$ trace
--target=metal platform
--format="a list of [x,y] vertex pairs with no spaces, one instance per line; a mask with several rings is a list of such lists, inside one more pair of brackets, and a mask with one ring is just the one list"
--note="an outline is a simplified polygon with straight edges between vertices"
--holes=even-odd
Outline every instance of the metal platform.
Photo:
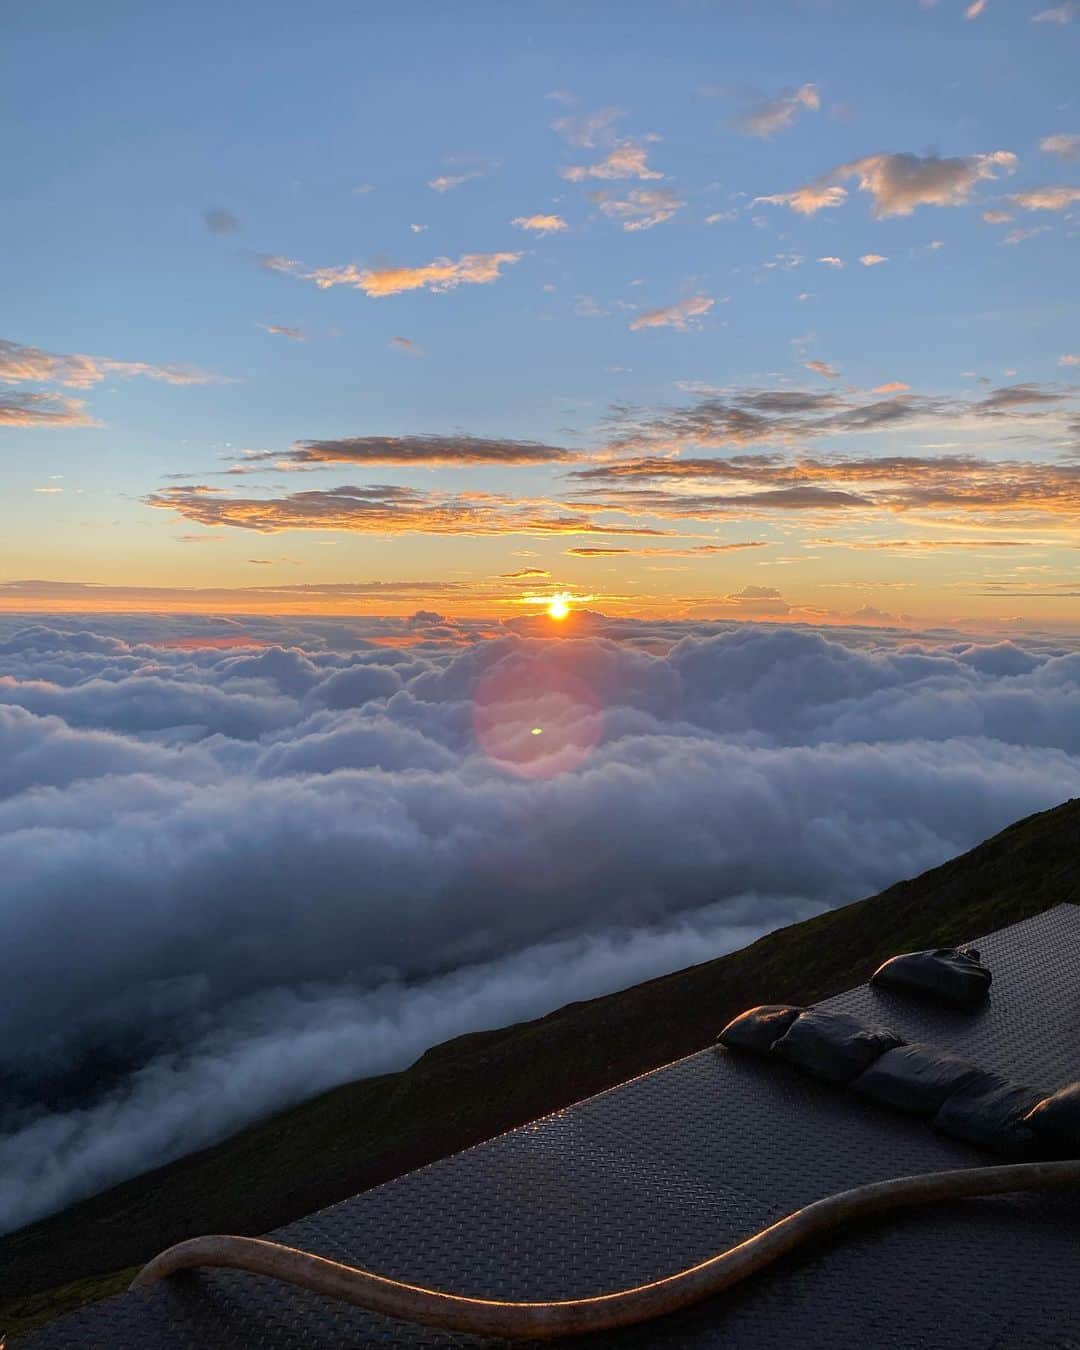
[[[926,1125],[800,1075],[783,1064],[709,1049],[298,1221],[272,1234],[283,1242],[415,1283],[472,1295],[510,1299],[573,1297],[629,1286],[700,1261],[805,1203],[850,1186],[903,1174],[996,1161],[973,1148],[938,1136]],[[857,1227],[692,1310],[638,1328],[572,1342],[600,1350],[819,1349],[841,1345],[919,1350],[1080,1350],[1080,1194],[969,1200]],[[17,1342],[15,1350],[186,1350],[502,1346],[504,1342],[431,1331],[351,1309],[258,1277],[208,1270],[80,1310]],[[976,941],[995,977],[990,1002],[976,1015],[943,1010],[864,985],[824,1005],[890,1025],[904,1038],[932,1043],[1018,1082],[1051,1091],[1080,1077],[1080,906],[1062,906]]]

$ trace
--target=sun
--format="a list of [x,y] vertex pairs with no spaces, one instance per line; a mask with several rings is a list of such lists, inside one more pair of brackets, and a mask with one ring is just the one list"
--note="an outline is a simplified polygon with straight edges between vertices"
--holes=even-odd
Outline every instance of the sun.
[[552,620],[561,621],[565,619],[570,613],[570,608],[566,596],[562,594],[558,594],[553,597],[548,604],[547,609],[547,614]]

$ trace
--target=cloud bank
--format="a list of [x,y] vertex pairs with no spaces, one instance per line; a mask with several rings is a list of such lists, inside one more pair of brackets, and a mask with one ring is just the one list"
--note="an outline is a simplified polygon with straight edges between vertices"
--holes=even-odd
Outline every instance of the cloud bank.
[[[525,1017],[721,953],[772,928],[920,873],[1019,817],[1080,793],[1080,651],[1057,641],[983,643],[947,636],[616,620],[580,613],[552,640],[542,620],[514,620],[493,638],[424,610],[409,619],[0,618],[0,935],[6,960],[0,1043],[7,1104],[0,1116],[0,1228],[11,1229],[345,1079],[400,1067],[444,1037]],[[770,588],[746,588],[726,603],[784,604]]]

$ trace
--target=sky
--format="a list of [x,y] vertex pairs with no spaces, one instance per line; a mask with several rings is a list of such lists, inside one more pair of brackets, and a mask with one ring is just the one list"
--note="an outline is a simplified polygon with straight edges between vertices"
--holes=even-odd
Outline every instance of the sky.
[[1069,633],[1080,615],[1080,347],[1076,254],[1080,216],[1080,6],[1073,0],[948,0],[461,4],[82,5],[45,0],[7,18],[0,97],[19,134],[7,147],[0,323],[0,610],[449,616],[492,621],[543,613],[552,599],[609,616]]

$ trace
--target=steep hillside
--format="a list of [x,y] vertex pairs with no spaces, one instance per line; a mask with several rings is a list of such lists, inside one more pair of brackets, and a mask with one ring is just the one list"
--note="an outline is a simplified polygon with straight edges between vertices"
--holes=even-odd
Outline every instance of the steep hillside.
[[129,1270],[166,1245],[208,1230],[256,1234],[705,1046],[734,1013],[755,1002],[811,1002],[862,981],[884,957],[908,948],[951,944],[1024,918],[1062,901],[1080,902],[1080,798],[1020,822],[958,859],[879,894],[777,932],[731,955],[589,1002],[572,1004],[536,1021],[459,1038],[433,1048],[403,1072],[351,1083],[244,1131],[223,1143],[115,1188],[0,1240],[0,1326],[12,1331],[124,1286]]

